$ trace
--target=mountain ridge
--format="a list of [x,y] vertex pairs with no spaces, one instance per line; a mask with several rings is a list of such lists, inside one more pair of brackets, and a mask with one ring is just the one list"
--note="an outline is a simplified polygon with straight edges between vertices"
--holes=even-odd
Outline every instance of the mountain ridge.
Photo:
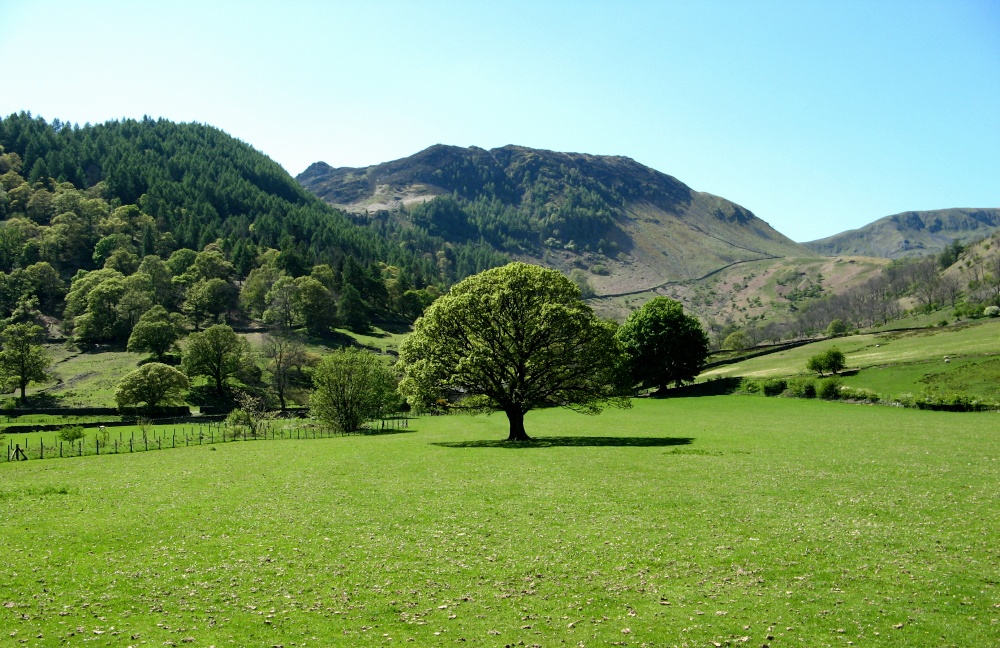
[[902,212],[878,219],[862,227],[813,241],[802,243],[806,247],[824,256],[851,255],[896,258],[934,254],[941,252],[955,240],[966,244],[990,235],[1000,229],[1000,208],[951,208],[947,209]]
[[[405,158],[366,167],[334,167],[317,161],[295,179],[330,204],[355,213],[393,217],[445,237],[481,237],[514,257],[565,270],[576,268],[591,269],[593,283],[599,292],[620,292],[651,287],[667,281],[691,279],[733,263],[773,257],[814,255],[769,226],[749,210],[722,197],[694,190],[679,180],[626,157],[557,152],[512,145],[490,149],[437,144]],[[437,213],[448,209],[447,218]]]

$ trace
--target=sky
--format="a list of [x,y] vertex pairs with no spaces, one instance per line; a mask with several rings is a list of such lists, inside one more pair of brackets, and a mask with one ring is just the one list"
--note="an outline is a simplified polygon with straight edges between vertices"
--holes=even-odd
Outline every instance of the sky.
[[149,2],[0,0],[0,117],[24,110],[47,119],[82,124],[146,116],[213,125],[264,152],[295,176],[315,161],[354,168],[406,157],[436,143],[491,148],[512,144],[559,151],[628,156],[700,190],[736,201],[797,242],[826,237],[898,212],[959,207],[1000,208],[1000,0],[677,1],[337,1]]

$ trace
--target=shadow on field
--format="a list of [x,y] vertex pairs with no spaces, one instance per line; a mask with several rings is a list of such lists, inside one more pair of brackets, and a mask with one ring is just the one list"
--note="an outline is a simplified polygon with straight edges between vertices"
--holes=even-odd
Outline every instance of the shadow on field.
[[741,377],[726,377],[709,380],[705,382],[692,384],[673,388],[651,394],[650,397],[658,399],[667,398],[694,397],[728,395],[732,394],[738,390],[741,381]]
[[559,447],[660,447],[692,444],[693,438],[683,437],[609,437],[587,436],[558,436],[556,437],[535,437],[529,441],[515,442],[504,440],[482,440],[455,442],[438,442],[431,445],[452,448],[490,448],[521,449]]

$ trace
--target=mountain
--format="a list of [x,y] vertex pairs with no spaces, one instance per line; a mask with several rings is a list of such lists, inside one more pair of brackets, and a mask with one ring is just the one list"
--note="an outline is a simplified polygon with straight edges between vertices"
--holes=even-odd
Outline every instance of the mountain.
[[737,263],[768,258],[816,256],[807,249],[787,238],[745,208],[712,194],[695,191],[680,181],[626,157],[554,152],[511,145],[491,150],[435,145],[410,157],[364,168],[335,168],[317,161],[296,178],[301,184],[335,207],[375,219],[386,219],[456,242],[482,241],[513,257],[561,269],[590,269],[590,281],[600,295],[646,289],[672,281],[692,280]]
[[882,218],[861,228],[803,244],[812,251],[827,256],[852,255],[891,258],[912,257],[939,253],[955,240],[966,243],[989,236],[1000,228],[1000,209],[947,209],[941,210],[905,212]]

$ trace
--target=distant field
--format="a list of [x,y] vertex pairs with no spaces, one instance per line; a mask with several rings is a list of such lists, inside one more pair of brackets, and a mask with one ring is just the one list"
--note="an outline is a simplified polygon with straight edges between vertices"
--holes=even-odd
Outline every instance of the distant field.
[[848,371],[843,384],[872,389],[884,396],[917,393],[932,387],[996,399],[1000,396],[1000,320],[982,320],[968,325],[900,332],[867,334],[827,340],[781,352],[715,368],[700,374],[699,382],[721,377],[745,376],[756,377],[789,377],[799,375],[812,375],[805,369],[808,358],[836,346],[846,354]]
[[0,464],[0,531],[5,551],[0,573],[0,626],[11,645],[84,644],[127,646],[453,645],[848,646],[988,646],[1000,639],[1000,445],[996,414],[953,414],[786,399],[707,397],[636,401],[634,409],[587,417],[558,410],[530,413],[525,423],[540,442],[516,449],[497,442],[507,434],[503,416],[422,418],[409,433],[302,441],[243,442],[138,454]]

